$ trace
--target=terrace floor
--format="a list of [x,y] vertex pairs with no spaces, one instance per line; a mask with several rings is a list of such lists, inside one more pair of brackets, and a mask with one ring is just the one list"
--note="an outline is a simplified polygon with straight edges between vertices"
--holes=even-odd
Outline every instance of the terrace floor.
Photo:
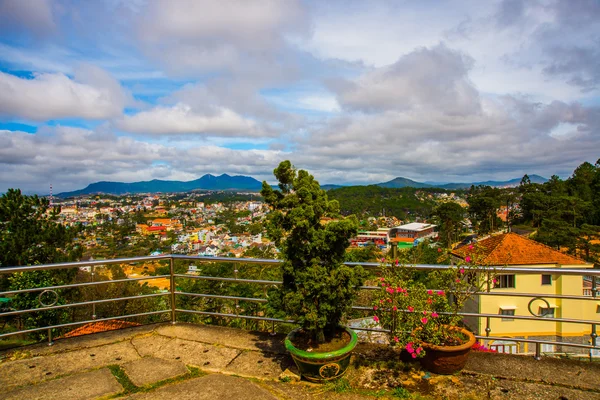
[[575,400],[600,399],[600,364],[573,360],[544,359],[536,362],[533,357],[487,353],[472,353],[466,369],[455,376],[438,376],[421,371],[417,363],[402,364],[385,346],[361,343],[355,352],[353,363],[346,376],[335,384],[317,385],[297,380],[293,363],[283,347],[283,336],[220,327],[179,323],[175,325],[164,323],[59,340],[52,346],[41,344],[0,352],[0,399],[94,399],[115,398],[148,399],[241,399],[245,400],[304,399],[372,399],[376,398],[453,399],[564,399]]

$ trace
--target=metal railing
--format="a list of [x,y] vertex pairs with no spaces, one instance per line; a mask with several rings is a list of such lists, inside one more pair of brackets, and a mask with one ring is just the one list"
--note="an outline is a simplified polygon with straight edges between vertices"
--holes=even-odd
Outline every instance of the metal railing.
[[[150,317],[166,317],[173,323],[184,319],[184,315],[269,322],[274,332],[276,323],[293,324],[295,321],[266,317],[263,308],[252,315],[244,314],[245,309],[240,306],[240,302],[262,304],[267,302],[267,288],[283,284],[279,280],[246,278],[240,276],[240,269],[256,265],[272,268],[277,266],[281,260],[174,255],[152,256],[27,266],[0,268],[0,276],[25,272],[35,272],[75,268],[89,270],[89,282],[68,283],[50,286],[25,288],[0,292],[0,297],[13,298],[17,296],[39,292],[37,307],[25,309],[6,309],[0,312],[0,323],[10,317],[19,317],[35,313],[90,307],[86,314],[92,316],[78,321],[64,322],[43,326],[37,326],[0,333],[0,340],[13,336],[45,331],[49,345],[53,343],[53,330],[70,328],[90,323],[133,318],[148,323]],[[597,327],[600,323],[600,313],[596,313],[597,319],[547,318],[543,315],[534,314],[529,306],[531,315],[508,315],[475,312],[460,312],[461,317],[485,319],[485,328],[475,337],[484,341],[502,341],[498,348],[507,347],[506,341],[513,343],[532,343],[535,347],[535,358],[541,358],[543,344],[549,345],[587,349],[591,358],[600,356],[600,344],[597,337]],[[508,336],[494,336],[490,321],[497,318],[590,325],[589,344]],[[590,295],[545,294],[520,292],[499,292],[488,286],[486,291],[476,292],[476,296],[502,296],[532,298],[530,302],[540,300],[550,305],[545,298],[597,302],[600,298],[597,284],[600,280],[600,270],[580,269],[502,267],[501,274],[534,274],[571,275],[588,277],[592,282]],[[85,288],[100,288],[108,285],[162,279],[169,279],[169,290],[138,295],[86,300],[57,305],[61,296],[58,291]],[[113,265],[132,264],[150,261],[167,264],[169,274],[109,280],[96,280],[96,269]],[[201,293],[181,290],[177,284],[184,281],[213,282],[219,286],[233,284],[259,285],[261,297],[234,296],[215,293]],[[96,306],[145,299],[167,299],[162,309],[98,317],[96,313]],[[187,262],[232,265],[232,276],[199,275],[176,273],[176,262]],[[178,300],[197,299],[216,302],[233,302],[222,309],[215,311],[177,306]],[[431,265],[420,264],[411,266],[419,270],[429,271],[447,269],[447,265]],[[352,307],[354,311],[369,315],[373,312],[370,306],[357,304]],[[374,272],[381,266],[377,263],[346,263],[350,266],[360,265]],[[358,327],[353,329],[372,332],[387,332],[384,328]],[[476,270],[483,274],[497,273],[495,269],[481,267]],[[376,286],[361,286],[361,290],[369,291],[381,289]],[[45,296],[51,300],[41,300]],[[150,322],[157,321],[150,318]]]

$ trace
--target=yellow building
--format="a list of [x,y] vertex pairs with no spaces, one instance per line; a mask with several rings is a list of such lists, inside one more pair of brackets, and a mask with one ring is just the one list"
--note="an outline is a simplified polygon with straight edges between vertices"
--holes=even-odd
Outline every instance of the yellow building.
[[[489,319],[484,317],[469,322],[477,334],[505,338],[505,340],[490,340],[487,344],[501,352],[535,352],[535,344],[509,340],[515,338],[587,344],[591,343],[591,324],[571,323],[548,320],[554,318],[600,321],[598,301],[576,299],[554,298],[547,296],[583,296],[584,277],[580,275],[563,275],[546,272],[538,274],[533,273],[502,273],[502,267],[519,268],[561,269],[578,268],[593,268],[593,265],[532,240],[513,233],[507,233],[490,237],[479,242],[476,248],[462,247],[453,251],[452,256],[462,259],[475,251],[480,264],[498,268],[498,274],[489,295],[478,296],[467,311],[503,316]],[[587,352],[587,350],[573,347],[542,344],[542,352]],[[533,320],[511,318],[514,316],[538,317]],[[522,296],[510,296],[511,292]]]

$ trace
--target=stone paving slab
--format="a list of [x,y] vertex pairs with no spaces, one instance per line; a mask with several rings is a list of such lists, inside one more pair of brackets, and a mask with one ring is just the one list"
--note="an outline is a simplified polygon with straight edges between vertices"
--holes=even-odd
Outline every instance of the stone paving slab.
[[[154,357],[169,360],[177,360],[187,364],[193,365],[208,371],[217,371],[223,369],[236,357],[241,353],[241,350],[226,347],[218,346],[176,338],[169,341],[163,341],[161,347],[155,347],[155,351],[148,354]],[[145,338],[132,342],[137,348],[142,349],[146,341],[150,341],[154,338]]]
[[131,340],[131,343],[142,357],[152,356],[161,350],[162,346],[163,347],[174,340],[175,338],[163,336],[156,334],[146,335],[136,337]]
[[187,368],[182,362],[171,360],[167,360],[155,358],[143,358],[122,365],[123,369],[134,385],[139,387],[151,384],[168,379],[184,375],[189,372]]
[[102,397],[119,393],[123,390],[122,386],[118,383],[116,379],[106,367],[98,370],[74,375],[41,383],[37,385],[31,385],[2,394],[0,397],[6,400],[31,400],[35,399],[46,400],[64,399],[75,400],[81,400],[96,399]]
[[128,341],[67,352],[1,363],[0,368],[0,387],[12,387],[44,381],[55,377],[84,371],[113,364],[120,364],[141,358],[134,348]]
[[145,400],[161,400],[166,399],[189,400],[229,400],[233,399],[254,400],[278,400],[278,398],[264,388],[254,383],[242,378],[219,374],[212,374],[206,376],[190,380],[174,385],[169,385],[147,393],[141,393],[128,397],[128,399]]
[[183,339],[208,343],[247,350],[264,351],[283,354],[287,353],[284,344],[285,335],[278,334],[273,336],[266,332],[260,332],[246,331],[238,329],[218,326],[179,323],[174,325],[162,325],[157,327],[156,332],[161,335]]
[[289,355],[278,355],[253,351],[244,351],[225,368],[226,372],[248,377],[253,377],[261,379],[277,379],[281,373],[287,369],[297,372],[293,361]]

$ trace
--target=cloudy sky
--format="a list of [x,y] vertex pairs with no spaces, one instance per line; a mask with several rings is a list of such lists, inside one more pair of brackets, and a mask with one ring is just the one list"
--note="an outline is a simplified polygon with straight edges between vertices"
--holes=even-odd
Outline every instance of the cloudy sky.
[[452,0],[387,1],[165,0],[0,0],[0,193],[13,186],[28,192],[47,193],[51,182],[55,192],[77,189],[99,180],[128,182],[155,179],[193,180],[207,173],[243,174],[272,181],[272,171],[284,158],[314,174],[322,183],[356,184],[381,182],[400,176],[422,181],[453,182],[522,177],[523,173],[568,177],[581,162],[600,159],[600,2],[596,0]]

